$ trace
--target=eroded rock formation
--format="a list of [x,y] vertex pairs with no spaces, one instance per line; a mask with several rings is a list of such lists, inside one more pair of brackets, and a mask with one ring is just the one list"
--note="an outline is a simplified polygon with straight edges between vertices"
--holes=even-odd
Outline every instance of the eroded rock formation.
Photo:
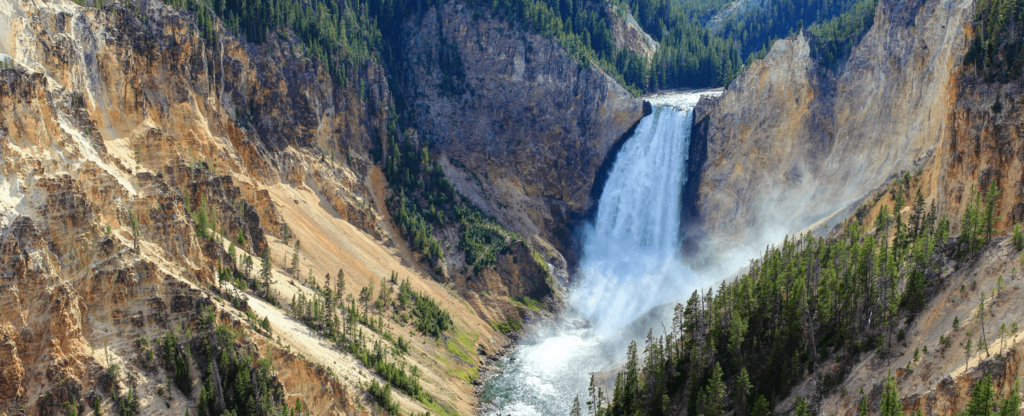
[[408,97],[413,119],[424,137],[436,145],[445,160],[445,169],[456,188],[512,230],[528,237],[538,237],[570,256],[574,221],[595,205],[598,195],[592,195],[595,177],[617,140],[643,116],[643,104],[597,67],[580,66],[554,41],[525,31],[502,20],[492,19],[458,2],[447,2],[406,23],[405,58],[410,69],[401,78],[403,96]]
[[[973,17],[973,1],[945,3],[933,1],[895,2],[882,0],[877,7],[874,23],[839,70],[823,69],[811,55],[814,41],[804,34],[776,42],[769,54],[738,76],[719,99],[702,101],[697,111],[698,140],[706,140],[707,148],[695,208],[698,219],[685,226],[688,237],[718,247],[734,246],[737,242],[760,248],[861,198],[892,175],[907,169],[939,148],[948,135],[949,113],[956,96],[956,76],[966,50],[964,25]],[[733,253],[747,259],[752,253]]]

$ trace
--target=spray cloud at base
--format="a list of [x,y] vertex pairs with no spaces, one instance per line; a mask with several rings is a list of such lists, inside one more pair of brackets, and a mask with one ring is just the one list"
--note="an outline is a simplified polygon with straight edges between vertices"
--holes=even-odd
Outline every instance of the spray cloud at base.
[[700,284],[698,275],[681,262],[679,254],[680,196],[685,179],[684,173],[693,115],[692,109],[658,105],[651,115],[641,120],[634,135],[621,149],[604,188],[593,223],[587,225],[583,232],[580,277],[570,296],[571,304],[604,336],[608,336],[655,306],[676,300]]
[[694,106],[700,97],[699,93],[673,95],[650,100],[656,107],[653,113],[640,121],[633,135],[619,151],[602,193],[593,223],[586,225],[582,232],[582,252],[579,275],[568,296],[570,308],[554,322],[532,327],[509,357],[501,362],[502,374],[488,381],[484,391],[485,413],[507,415],[568,415],[574,397],[585,398],[591,374],[608,370],[623,359],[625,348],[630,340],[642,338],[649,328],[661,329],[661,324],[671,317],[671,308],[659,307],[689,296],[692,291],[712,283],[685,265],[680,258],[680,207]]

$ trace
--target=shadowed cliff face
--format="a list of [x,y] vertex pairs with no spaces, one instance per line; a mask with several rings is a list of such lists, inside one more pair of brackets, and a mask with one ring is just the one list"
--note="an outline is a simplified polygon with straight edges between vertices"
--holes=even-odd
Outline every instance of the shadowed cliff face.
[[[704,101],[697,108],[695,140],[706,140],[707,152],[696,200],[690,203],[699,216],[684,227],[689,248],[704,244],[718,254],[720,248],[740,245],[761,248],[852,202],[938,147],[945,134],[954,90],[954,74],[965,50],[963,25],[970,20],[974,3],[968,0],[948,2],[930,1],[897,2],[880,1],[873,24],[837,75],[818,66],[810,56],[811,41],[803,35],[776,42],[770,53],[739,76],[719,99]],[[756,249],[729,257],[752,258]],[[695,264],[712,259],[693,259]]]
[[566,249],[572,242],[571,230],[575,220],[595,203],[591,193],[597,171],[623,133],[642,117],[642,103],[599,69],[577,65],[554,41],[532,34],[456,2],[448,2],[406,22],[405,58],[408,70],[401,74],[401,86],[413,119],[422,134],[433,143],[446,160],[445,171],[457,189],[512,230],[531,238],[536,236],[555,245],[563,254],[572,254]]

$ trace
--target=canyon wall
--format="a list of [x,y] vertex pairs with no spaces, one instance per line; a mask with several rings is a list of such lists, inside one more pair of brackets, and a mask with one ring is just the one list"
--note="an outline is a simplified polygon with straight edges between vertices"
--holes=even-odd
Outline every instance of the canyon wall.
[[[103,387],[104,369],[115,363],[135,380],[143,413],[183,412],[196,398],[163,389],[166,373],[140,355],[139,342],[195,321],[202,308],[214,307],[228,322],[247,322],[252,311],[267,319],[275,341],[258,337],[262,354],[276,359],[280,378],[293,405],[298,398],[320,414],[358,414],[375,406],[360,390],[381,378],[343,349],[324,346],[326,340],[286,314],[287,300],[295,295],[313,296],[326,275],[344,270],[349,294],[372,285],[385,286],[384,279],[394,273],[449,312],[460,334],[457,341],[435,343],[433,337],[410,335],[413,352],[408,363],[420,369],[425,390],[435,400],[429,409],[422,399],[394,392],[403,412],[433,412],[437,405],[463,414],[471,413],[477,400],[471,384],[485,358],[510,341],[487,322],[503,322],[518,311],[507,296],[552,292],[545,279],[527,265],[499,264],[502,268],[486,285],[456,287],[455,292],[504,290],[503,303],[467,300],[436,282],[396,232],[384,205],[389,191],[374,158],[385,153],[393,103],[383,67],[370,58],[348,68],[348,79],[357,81],[341,87],[291,32],[273,31],[266,42],[252,45],[215,23],[212,42],[203,37],[192,15],[157,0],[83,7],[64,0],[0,0],[0,54],[11,56],[0,71],[0,413],[25,407],[30,415],[62,411],[65,402],[87,403],[94,393],[102,396],[101,407],[111,413],[117,406]],[[556,131],[599,118],[585,131],[618,128],[624,132],[640,116],[629,112],[641,105],[599,72],[568,67],[565,79],[536,81],[553,89],[560,81],[577,78],[604,88],[593,93],[607,103],[581,110]],[[255,271],[264,253],[273,262],[271,286],[284,301],[278,308],[255,297],[242,309],[220,297],[232,286],[222,281],[222,269],[246,256],[255,259]],[[592,178],[559,177],[541,168],[510,181],[583,206]],[[616,138],[609,133],[590,144],[579,131],[549,156],[597,164]],[[568,103],[570,88],[556,102],[532,102],[550,95],[542,92],[507,97],[509,106],[553,114],[550,106]],[[539,53],[566,56],[554,43],[533,36]],[[395,329],[414,334],[414,325],[395,316],[386,318]],[[208,213],[207,230],[199,230],[195,212]],[[487,166],[470,153],[458,153],[471,166]],[[522,171],[503,157],[499,161],[518,176]],[[390,342],[369,331],[369,341]],[[519,151],[541,153],[541,148],[523,146]]]
[[[700,182],[687,184],[684,252],[706,271],[733,272],[759,253],[727,249],[731,246],[772,244],[834,213],[834,218],[815,224],[829,226],[855,214],[871,225],[883,205],[909,218],[912,195],[899,207],[887,184],[904,177],[950,224],[953,238],[947,241],[947,258],[933,257],[935,275],[928,282],[929,305],[920,314],[901,316],[904,338],[890,351],[864,351],[850,355],[838,354],[807,372],[802,383],[775,405],[775,412],[791,412],[798,396],[809,402],[812,414],[854,414],[865,397],[871,412],[877,412],[886,377],[895,376],[904,412],[920,410],[926,414],[951,415],[965,408],[971,390],[984,375],[991,375],[1000,398],[1008,394],[1021,370],[1020,337],[996,333],[1002,324],[1009,328],[1024,316],[1020,308],[1020,253],[1006,234],[1024,219],[1024,147],[1019,143],[1022,132],[1021,81],[988,81],[963,59],[974,30],[974,1],[924,1],[900,2],[880,0],[873,25],[845,62],[835,69],[823,68],[814,58],[815,39],[806,33],[776,42],[769,54],[739,75],[720,98],[703,100],[698,106],[694,128],[695,164],[687,167]],[[962,218],[974,192],[983,192],[994,182],[1002,192],[996,201],[996,236],[975,259],[954,255]],[[988,348],[966,355],[963,346],[983,333],[982,325],[988,325]],[[988,299],[983,322],[977,312],[980,299]],[[724,271],[713,266],[712,261],[732,261]],[[708,248],[725,254],[702,256]]]
[[[475,10],[454,0],[430,9],[406,22],[404,56],[408,70],[401,74],[401,90],[416,128],[441,152],[446,173],[458,190],[508,228],[529,238],[540,247],[551,245],[573,262],[573,229],[580,217],[595,206],[598,196],[593,193],[596,176],[605,160],[614,157],[613,147],[643,115],[643,103],[594,65],[582,65],[572,59],[555,41],[538,36],[502,19],[491,18],[486,10]],[[649,48],[648,43],[637,41],[636,27],[622,23],[622,38]]]
[[[689,207],[696,215],[684,227],[688,248],[708,244],[714,252],[742,241],[741,246],[763,247],[857,201],[890,177],[912,167],[938,149],[949,133],[949,115],[956,97],[956,75],[965,50],[965,27],[973,15],[973,0],[945,2],[923,0],[900,2],[881,0],[876,9],[874,24],[838,70],[823,68],[811,55],[815,40],[805,33],[775,42],[769,54],[739,75],[720,98],[701,101],[696,111],[696,140],[706,142],[705,162],[701,168],[699,188]],[[732,257],[750,258],[757,253],[735,252]],[[710,260],[694,258],[694,263],[708,267]]]

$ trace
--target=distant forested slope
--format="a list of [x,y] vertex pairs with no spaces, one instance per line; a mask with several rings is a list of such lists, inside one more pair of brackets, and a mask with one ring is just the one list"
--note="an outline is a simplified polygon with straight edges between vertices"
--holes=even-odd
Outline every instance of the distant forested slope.
[[[876,0],[768,0],[756,3],[750,0],[463,0],[468,6],[557,40],[577,61],[594,63],[636,93],[667,89],[724,86],[753,59],[763,57],[774,40],[794,33],[806,26],[819,38],[824,39],[821,57],[830,63],[843,56],[870,26]],[[274,31],[292,29],[341,84],[349,83],[365,59],[380,59],[388,66],[398,65],[402,22],[446,0],[254,0],[166,0],[194,13],[201,29],[211,43],[215,40],[213,27],[216,20],[253,43],[260,44]],[[611,25],[612,13],[623,19],[628,12],[661,46],[650,61],[629,50],[616,48]],[[716,28],[709,28],[707,22],[717,14],[727,15]]]

